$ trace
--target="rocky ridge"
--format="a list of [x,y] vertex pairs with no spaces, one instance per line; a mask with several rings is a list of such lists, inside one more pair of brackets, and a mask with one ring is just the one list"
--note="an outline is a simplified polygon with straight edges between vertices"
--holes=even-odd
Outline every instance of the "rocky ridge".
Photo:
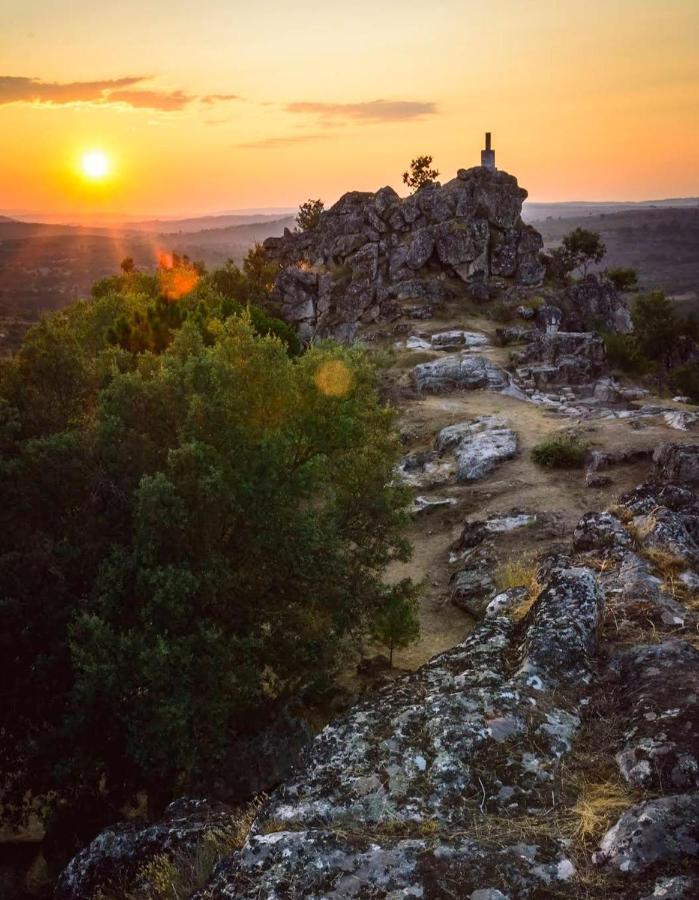
[[[494,592],[491,609],[463,642],[363,701],[319,733],[295,774],[278,789],[260,811],[242,848],[225,857],[197,898],[464,897],[474,898],[695,896],[699,850],[699,651],[692,639],[698,625],[689,590],[676,590],[663,572],[670,557],[674,576],[695,576],[699,561],[699,445],[662,445],[655,452],[653,479],[624,495],[608,511],[586,514],[576,530],[568,554],[543,556],[533,586],[517,589],[511,602]],[[584,750],[602,743],[606,767],[602,787],[623,792],[616,817],[596,847],[576,839],[579,812],[594,777]],[[110,844],[102,835],[70,864],[59,884],[57,897],[76,900],[117,847],[122,858],[124,838]],[[128,831],[134,854],[141,854],[149,832]],[[468,530],[477,544],[486,525]],[[678,894],[662,894],[669,884]]]

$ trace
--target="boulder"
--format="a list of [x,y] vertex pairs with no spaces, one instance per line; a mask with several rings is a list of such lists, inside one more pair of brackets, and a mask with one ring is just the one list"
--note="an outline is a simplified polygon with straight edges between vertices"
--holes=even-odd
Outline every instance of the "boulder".
[[516,435],[502,418],[495,416],[483,416],[468,422],[447,427],[439,432],[436,439],[437,450],[442,454],[449,449],[454,455],[457,462],[457,477],[459,481],[472,481],[485,477],[500,463],[515,456],[518,448]]
[[624,873],[639,873],[653,866],[678,860],[695,859],[699,857],[699,793],[685,793],[653,799],[633,805],[625,811],[615,825],[606,833],[594,858],[598,865],[613,867]]
[[455,390],[486,388],[500,392],[509,386],[509,376],[505,371],[481,355],[463,353],[458,355],[450,356],[420,364],[413,369],[412,377],[417,390],[423,392],[443,393]]
[[517,375],[521,378],[533,378],[536,387],[564,385],[589,385],[592,393],[594,383],[604,374],[606,367],[606,353],[603,340],[599,334],[592,332],[556,332],[548,334],[541,334],[522,350],[513,355],[517,367]]
[[627,333],[632,330],[631,316],[625,299],[608,279],[596,274],[590,274],[585,278],[576,282],[567,289],[559,301],[563,311],[563,323],[566,329],[572,331],[585,331],[591,328],[603,331]]
[[475,568],[468,568],[456,573],[452,580],[451,603],[455,606],[478,618],[482,616],[494,591],[494,584],[488,572],[484,568],[479,567]]
[[204,800],[180,799],[169,805],[160,821],[151,825],[126,824],[114,826],[103,831],[68,864],[57,880],[54,894],[55,900],[84,900],[95,895],[102,886],[114,890],[116,886],[132,882],[147,862],[160,854],[191,853],[210,835],[224,839],[238,827],[233,811],[225,805]]
[[693,484],[699,484],[699,444],[681,444],[665,443],[657,447],[653,455],[654,473],[659,480],[678,483],[682,485]]

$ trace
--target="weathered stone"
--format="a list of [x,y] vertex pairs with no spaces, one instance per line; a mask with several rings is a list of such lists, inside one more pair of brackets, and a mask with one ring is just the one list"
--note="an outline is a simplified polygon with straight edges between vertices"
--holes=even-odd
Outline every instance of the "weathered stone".
[[[401,303],[429,293],[434,303],[436,289],[442,299],[447,293],[443,280],[451,275],[469,283],[474,291],[483,290],[485,300],[491,295],[487,279],[507,277],[521,284],[540,283],[545,273],[539,257],[544,243],[537,231],[521,222],[521,204],[527,193],[518,187],[516,179],[503,172],[475,167],[444,185],[430,182],[410,197],[402,200],[391,188],[385,187],[375,193],[347,192],[334,206],[321,214],[317,228],[305,233],[287,233],[281,238],[269,238],[264,245],[268,257],[307,275],[309,266],[314,277],[329,275],[330,283],[320,307],[316,302],[314,285],[298,285],[290,274],[280,276],[271,297],[283,317],[309,335],[335,335],[337,328],[387,315],[386,299],[394,298]],[[407,292],[406,285],[411,282],[415,283]]]
[[478,618],[482,616],[488,603],[494,592],[494,584],[489,574],[482,568],[469,568],[456,573],[452,581],[451,601],[453,605],[467,612],[471,615]]
[[461,389],[487,388],[498,391],[506,388],[509,384],[509,377],[505,371],[482,356],[464,353],[451,356],[420,364],[413,369],[413,379],[418,390],[438,393]]
[[656,476],[664,481],[675,482],[683,485],[692,484],[699,484],[699,444],[674,444],[666,443],[657,447],[653,455],[653,461]]
[[193,852],[209,834],[224,839],[229,832],[235,828],[235,815],[228,806],[201,800],[177,800],[167,808],[161,821],[145,827],[134,824],[114,826],[103,831],[69,863],[57,880],[54,896],[57,900],[84,900],[94,895],[101,886],[108,888],[133,880],[145,864],[156,855]]
[[458,466],[458,481],[472,481],[483,477],[489,473],[501,462],[514,457],[517,452],[517,437],[504,420],[495,416],[484,416],[465,423],[449,426],[438,433],[436,440],[436,448],[441,454],[450,449],[456,458]]
[[654,865],[684,859],[699,857],[699,793],[674,795],[646,801],[632,806],[624,812],[614,827],[607,832],[600,844],[600,851],[595,854],[595,862],[627,873],[642,872]]
[[582,552],[625,549],[631,546],[631,538],[626,529],[619,519],[608,511],[600,513],[588,513],[583,516],[575,530],[573,538],[573,549],[577,552]]
[[620,654],[614,664],[621,683],[634,686],[632,692],[625,697],[627,704],[625,720],[627,724],[623,745],[616,757],[621,774],[632,787],[659,790],[685,790],[699,787],[699,652],[686,641],[669,640],[662,643],[635,647]]
[[432,335],[431,340],[432,346],[436,349],[451,351],[463,348],[469,348],[482,347],[488,345],[488,339],[485,334],[474,332],[455,330],[452,331],[442,332]]
[[[536,386],[572,385],[589,384],[592,392],[592,385],[604,372],[606,365],[606,353],[603,340],[598,334],[590,332],[576,333],[562,332],[542,334],[536,338],[522,351],[518,351],[515,357],[520,377],[535,377]],[[536,382],[536,374],[546,372],[546,377]]]
[[485,611],[486,618],[490,618],[502,615],[525,601],[529,595],[529,588],[524,586],[510,588],[499,593],[490,600],[487,605]]

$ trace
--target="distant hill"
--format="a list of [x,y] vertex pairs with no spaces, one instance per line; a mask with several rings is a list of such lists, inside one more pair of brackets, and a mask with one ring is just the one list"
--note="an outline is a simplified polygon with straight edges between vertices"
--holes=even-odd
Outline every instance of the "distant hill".
[[584,218],[613,213],[641,211],[648,209],[660,209],[694,207],[699,208],[699,198],[695,197],[688,198],[675,198],[635,202],[621,201],[572,201],[549,203],[526,201],[523,208],[523,219],[528,222],[538,222],[551,218]]
[[575,217],[563,216],[535,222],[535,226],[541,233],[548,248],[555,246],[568,231],[580,226],[600,233],[608,250],[601,267],[630,266],[638,271],[642,287],[648,289],[657,287],[678,298],[685,312],[693,311],[699,314],[699,204],[683,206],[669,201],[654,207],[636,206],[615,212],[598,212]]

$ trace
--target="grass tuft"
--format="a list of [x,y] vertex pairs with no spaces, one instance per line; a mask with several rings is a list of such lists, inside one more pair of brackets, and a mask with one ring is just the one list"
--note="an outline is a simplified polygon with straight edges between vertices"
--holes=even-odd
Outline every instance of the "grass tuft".
[[538,465],[548,468],[581,468],[584,463],[589,444],[576,436],[567,434],[558,434],[546,438],[538,443],[531,451],[531,459]]

